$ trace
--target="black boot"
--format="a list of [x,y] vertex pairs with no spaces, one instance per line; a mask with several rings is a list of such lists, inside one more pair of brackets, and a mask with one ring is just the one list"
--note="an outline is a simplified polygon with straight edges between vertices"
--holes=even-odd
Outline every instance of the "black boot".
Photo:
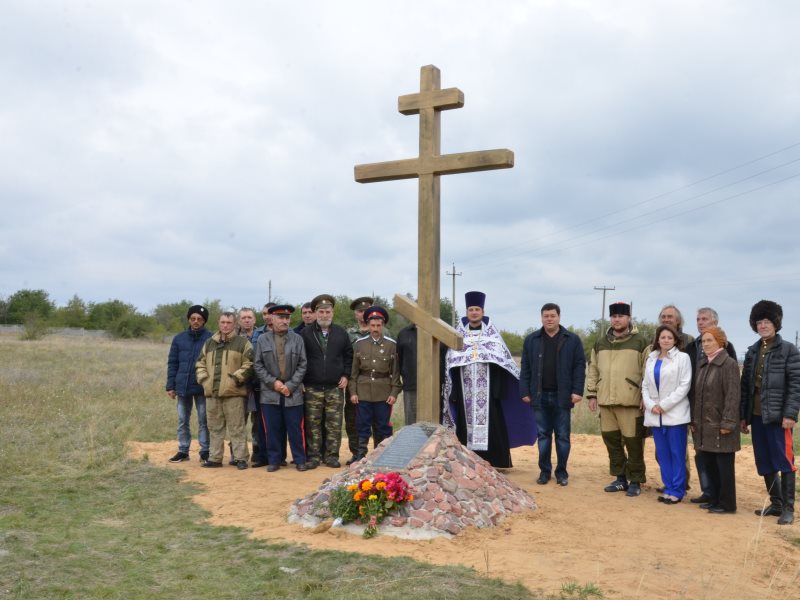
[[780,525],[792,524],[794,520],[795,479],[796,481],[795,472],[786,472],[781,474],[781,490],[783,497],[783,510],[777,522]]
[[764,476],[765,483],[770,499],[770,505],[763,509],[757,509],[754,511],[757,516],[778,516],[782,515],[783,505],[783,499],[780,479],[777,473],[773,473]]
[[358,447],[357,452],[355,456],[356,461],[363,459],[366,455],[368,451],[369,438],[360,438],[358,443]]

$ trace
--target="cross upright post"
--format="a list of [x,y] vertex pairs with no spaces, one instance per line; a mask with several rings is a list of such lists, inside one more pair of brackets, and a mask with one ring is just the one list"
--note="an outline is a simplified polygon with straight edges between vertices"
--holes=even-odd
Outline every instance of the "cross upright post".
[[421,67],[420,92],[398,97],[398,111],[405,115],[419,114],[419,154],[417,158],[359,165],[355,165],[355,181],[365,183],[413,178],[418,178],[419,199],[418,208],[418,303],[413,302],[398,294],[394,298],[394,307],[401,314],[417,325],[417,415],[419,421],[437,422],[440,397],[439,356],[439,343],[458,349],[463,348],[463,337],[452,327],[440,320],[440,176],[444,175],[514,167],[513,151],[502,149],[441,155],[441,111],[463,107],[465,95],[457,88],[441,89],[440,69],[432,65]]

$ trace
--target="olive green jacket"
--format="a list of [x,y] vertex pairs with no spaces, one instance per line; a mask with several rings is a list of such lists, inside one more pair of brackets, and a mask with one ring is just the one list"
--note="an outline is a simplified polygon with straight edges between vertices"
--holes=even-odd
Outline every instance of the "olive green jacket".
[[203,386],[206,397],[226,398],[231,397],[248,397],[248,384],[252,378],[253,370],[253,358],[254,354],[252,344],[243,336],[233,335],[223,342],[219,331],[205,342],[196,363],[196,379]]
[[590,355],[584,396],[588,399],[596,398],[600,406],[632,406],[639,407],[641,403],[641,386],[649,345],[648,341],[634,326],[625,337],[615,338],[610,327],[606,335],[599,338],[592,349]]

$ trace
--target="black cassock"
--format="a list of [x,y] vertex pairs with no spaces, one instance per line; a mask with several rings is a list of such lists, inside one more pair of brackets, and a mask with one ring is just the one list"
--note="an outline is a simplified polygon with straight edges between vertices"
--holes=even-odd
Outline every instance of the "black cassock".
[[[489,363],[489,434],[488,451],[474,450],[474,452],[489,462],[495,468],[512,468],[512,464],[507,427],[502,408],[501,400],[505,393],[505,370],[497,364]],[[451,375],[453,384],[450,399],[456,408],[456,430],[457,436],[462,445],[467,446],[467,430],[464,400],[460,369],[469,367],[459,367],[451,369]]]

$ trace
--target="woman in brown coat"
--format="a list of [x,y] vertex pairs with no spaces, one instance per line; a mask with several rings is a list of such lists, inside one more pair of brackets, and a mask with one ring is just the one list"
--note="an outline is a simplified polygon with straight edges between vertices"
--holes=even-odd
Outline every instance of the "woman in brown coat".
[[701,342],[705,356],[698,361],[695,377],[695,392],[690,426],[696,451],[702,453],[708,467],[711,484],[711,500],[699,507],[708,509],[712,513],[732,513],[736,511],[735,470],[734,464],[735,452],[740,451],[739,416],[740,390],[740,376],[737,361],[729,356],[725,349],[727,339],[724,331],[718,327],[713,326],[703,331]]

